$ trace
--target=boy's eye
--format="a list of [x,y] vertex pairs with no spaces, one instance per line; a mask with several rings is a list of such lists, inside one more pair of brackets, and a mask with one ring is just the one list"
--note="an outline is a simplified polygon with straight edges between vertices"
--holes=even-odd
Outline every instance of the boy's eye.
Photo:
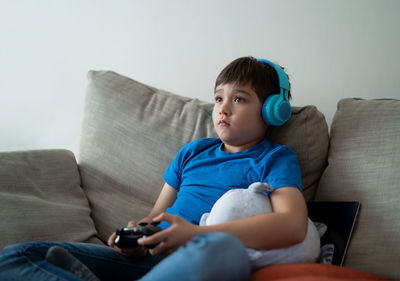
[[220,97],[215,97],[215,102],[218,103],[222,101],[222,98]]
[[234,102],[238,102],[239,103],[244,102],[244,99],[240,97],[235,97],[234,100]]

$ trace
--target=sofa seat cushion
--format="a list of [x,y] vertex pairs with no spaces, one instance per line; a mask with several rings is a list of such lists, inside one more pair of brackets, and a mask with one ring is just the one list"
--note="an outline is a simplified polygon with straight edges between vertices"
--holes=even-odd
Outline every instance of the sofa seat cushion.
[[0,249],[9,244],[13,243],[36,240],[54,241],[55,240],[81,242],[101,242],[95,238],[96,232],[90,213],[88,201],[80,185],[80,178],[76,161],[72,152],[64,150],[39,150],[35,151],[5,152],[0,154]]
[[361,205],[359,216],[348,251],[345,265],[357,269],[374,273],[389,279],[400,280],[399,254],[400,250],[400,206],[399,202],[400,196],[400,100],[388,99],[371,100],[351,99],[344,99],[339,102],[337,111],[332,122],[329,154],[328,159],[329,164],[321,179],[315,200],[328,201],[360,201]]
[[275,265],[263,268],[252,274],[250,281],[301,281],[323,281],[360,280],[380,281],[387,280],[376,275],[348,268],[331,265],[311,263],[312,264],[295,264]]
[[[100,236],[105,240],[116,228],[126,224],[130,220],[138,220],[148,215],[159,193],[164,181],[162,177],[166,169],[177,153],[184,145],[198,138],[216,137],[211,116],[214,104],[178,95],[152,87],[110,71],[90,71],[88,75],[89,83],[87,92],[80,151],[79,164],[83,185],[92,207],[92,215]],[[298,154],[306,198],[310,199],[313,195],[318,181],[325,167],[328,148],[328,130],[324,116],[313,106],[293,107],[293,115],[289,122],[280,128],[271,128],[268,137],[275,142],[288,145]]]

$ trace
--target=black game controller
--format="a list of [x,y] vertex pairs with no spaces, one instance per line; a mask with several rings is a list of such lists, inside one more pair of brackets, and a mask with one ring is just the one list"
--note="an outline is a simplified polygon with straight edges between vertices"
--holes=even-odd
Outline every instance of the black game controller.
[[[133,227],[125,227],[117,229],[116,233],[116,237],[114,241],[116,246],[120,248],[124,248],[135,247],[138,245],[137,242],[138,239],[144,237],[149,236],[162,230],[162,229],[156,226],[160,223],[158,222],[154,222],[146,223],[148,222],[139,223],[139,226]],[[155,247],[157,244],[153,245],[149,245],[145,247],[151,248]]]

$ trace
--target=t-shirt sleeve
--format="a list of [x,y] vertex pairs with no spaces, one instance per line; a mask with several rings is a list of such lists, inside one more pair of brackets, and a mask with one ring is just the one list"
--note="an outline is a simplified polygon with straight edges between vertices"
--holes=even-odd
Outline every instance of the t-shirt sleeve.
[[164,174],[163,177],[166,183],[179,191],[182,181],[182,171],[187,160],[190,159],[191,155],[193,155],[193,149],[198,141],[194,141],[194,142],[187,144],[178,152],[176,156],[167,169]]
[[180,150],[174,159],[170,164],[164,174],[163,177],[166,183],[179,191],[179,188],[181,184],[182,179],[181,178],[182,161],[183,155],[182,150]]
[[270,167],[267,168],[268,172],[266,175],[265,181],[267,182],[275,189],[289,186],[298,188],[302,193],[302,183],[301,172],[297,156],[294,151],[287,146],[281,146],[277,150],[273,152],[270,160]]

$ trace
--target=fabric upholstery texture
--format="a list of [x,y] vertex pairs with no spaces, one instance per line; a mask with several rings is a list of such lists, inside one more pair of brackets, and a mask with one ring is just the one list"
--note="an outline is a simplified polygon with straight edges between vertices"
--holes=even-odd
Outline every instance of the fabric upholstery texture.
[[304,194],[306,200],[308,201],[314,198],[317,186],[320,178],[327,164],[327,160],[329,140],[328,127],[325,118],[321,112],[319,112],[315,106],[307,106],[303,107],[292,107],[292,118],[284,125],[280,127],[270,127],[267,133],[267,138],[273,142],[291,147],[297,154],[301,170]]
[[[92,207],[92,215],[101,238],[105,240],[116,228],[126,224],[130,220],[138,220],[147,215],[154,203],[164,182],[162,176],[166,169],[181,147],[189,142],[202,137],[216,137],[211,118],[213,104],[177,95],[148,86],[131,79],[110,71],[89,71],[88,76],[89,82],[87,93],[80,152],[79,164],[83,185]],[[306,199],[312,198],[316,185],[326,164],[326,157],[328,149],[328,131],[326,122],[322,114],[313,106],[293,108],[293,117],[283,128],[271,128],[270,139],[278,143],[290,145],[298,154],[301,167]]]
[[18,242],[36,240],[58,240],[83,242],[84,241],[101,243],[95,238],[96,230],[90,216],[90,210],[88,201],[80,185],[80,179],[76,161],[72,152],[64,150],[40,150],[36,151],[2,152],[0,156],[0,249],[9,244]]
[[328,166],[321,179],[316,197],[317,201],[347,201],[361,201],[361,208],[359,217],[347,255],[344,265],[364,271],[373,272],[389,279],[400,280],[400,270],[398,266],[399,260],[400,246],[400,205],[398,201],[400,197],[400,100],[375,100],[345,99],[339,102],[337,111],[332,122]]

